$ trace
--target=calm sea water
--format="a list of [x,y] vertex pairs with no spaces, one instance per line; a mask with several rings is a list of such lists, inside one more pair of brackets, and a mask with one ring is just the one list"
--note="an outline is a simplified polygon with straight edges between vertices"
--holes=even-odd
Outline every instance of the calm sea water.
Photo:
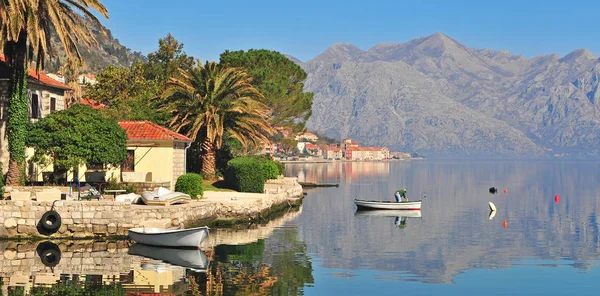
[[[102,295],[122,295],[133,292],[157,292],[194,295],[396,295],[400,293],[415,295],[598,295],[597,280],[600,276],[600,232],[597,214],[600,204],[600,163],[550,162],[445,162],[413,161],[409,162],[369,162],[318,164],[295,164],[286,166],[287,176],[296,176],[305,181],[340,183],[339,187],[310,189],[301,208],[292,210],[267,224],[244,230],[221,230],[212,232],[201,254],[185,254],[167,250],[140,250],[123,241],[80,247],[81,243],[59,244],[63,257],[54,267],[44,266],[39,259],[31,259],[35,245],[12,243],[4,247],[3,263],[14,266],[0,266],[4,294],[35,293],[65,294],[64,289],[74,286],[81,292]],[[409,199],[424,198],[421,212],[356,212],[353,199],[393,200],[393,191],[406,187]],[[172,256],[205,260],[206,266],[185,267]],[[29,273],[15,273],[19,265],[31,264]],[[489,200],[497,206],[496,214],[490,218]],[[498,187],[500,193],[492,195],[487,190],[492,186]],[[160,261],[168,253],[171,261]],[[49,280],[41,275],[54,277]]]

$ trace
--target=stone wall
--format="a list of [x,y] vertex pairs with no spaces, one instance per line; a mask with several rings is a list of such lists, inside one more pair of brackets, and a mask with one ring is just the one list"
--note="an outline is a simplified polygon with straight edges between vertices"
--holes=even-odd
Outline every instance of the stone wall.
[[0,242],[5,245],[0,247],[0,277],[9,277],[20,273],[35,274],[53,271],[54,274],[68,274],[77,273],[82,274],[117,275],[126,273],[135,268],[139,268],[141,261],[145,258],[136,256],[128,256],[128,241],[104,242],[76,241],[65,243],[57,243],[60,250],[60,262],[53,269],[43,264],[35,249],[39,243],[35,242],[21,243],[15,242]]
[[[276,189],[271,189],[269,194],[257,194],[233,192],[212,192],[215,196],[199,200],[194,200],[189,203],[170,206],[156,206],[134,205],[110,201],[56,201],[54,210],[60,214],[62,223],[58,231],[50,236],[56,238],[75,238],[126,235],[129,228],[138,227],[152,227],[181,228],[198,221],[214,218],[238,218],[253,217],[277,204],[287,203],[289,199],[296,198],[302,195],[302,187],[298,185],[282,186],[277,185]],[[0,236],[11,238],[23,238],[35,236],[44,236],[38,230],[38,224],[43,214],[51,209],[52,202],[22,201],[1,200],[0,205]],[[212,194],[208,191],[204,196]]]

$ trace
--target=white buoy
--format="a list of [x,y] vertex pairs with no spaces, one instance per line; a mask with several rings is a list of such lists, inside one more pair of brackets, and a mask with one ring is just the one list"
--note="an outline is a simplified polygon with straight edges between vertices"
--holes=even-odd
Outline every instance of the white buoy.
[[490,201],[489,204],[490,210],[493,212],[497,211],[496,210],[496,208],[494,204]]
[[489,220],[492,220],[496,214],[496,211],[492,211],[494,210],[490,211],[489,218],[488,216]]

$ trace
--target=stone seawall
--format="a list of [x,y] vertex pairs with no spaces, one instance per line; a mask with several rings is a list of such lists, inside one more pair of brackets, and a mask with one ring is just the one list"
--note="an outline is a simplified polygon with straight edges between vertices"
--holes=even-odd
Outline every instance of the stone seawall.
[[[182,228],[200,220],[236,218],[252,218],[274,206],[302,196],[302,187],[294,181],[286,184],[266,184],[266,194],[259,194],[232,192],[205,192],[205,199],[191,201],[190,203],[170,206],[157,206],[133,205],[109,201],[56,201],[54,210],[60,214],[62,222],[59,230],[49,236],[53,238],[71,238],[100,237],[120,235],[126,235],[129,228],[138,227],[149,227]],[[40,233],[38,225],[43,214],[51,209],[52,202],[22,201],[2,200],[0,204],[0,236],[11,238],[26,238],[45,235]]]
[[87,274],[113,275],[118,276],[140,266],[140,262],[145,258],[141,257],[127,255],[129,247],[127,241],[105,242],[79,241],[75,241],[72,243],[65,244],[59,243],[60,255],[59,264],[53,268],[43,264],[38,253],[36,251],[36,247],[40,244],[35,242],[24,243],[8,242],[0,242],[0,277],[7,277],[17,275],[20,273],[27,274],[35,274],[49,272],[60,275],[61,273],[68,274],[76,273]]

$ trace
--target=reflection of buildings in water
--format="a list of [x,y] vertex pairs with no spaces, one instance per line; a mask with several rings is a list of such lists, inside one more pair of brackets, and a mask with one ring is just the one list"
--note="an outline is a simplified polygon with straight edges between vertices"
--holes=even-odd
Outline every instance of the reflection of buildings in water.
[[28,295],[33,287],[48,288],[58,284],[80,283],[84,285],[94,284],[101,285],[121,284],[126,291],[180,293],[186,289],[184,268],[163,263],[157,260],[153,260],[127,254],[127,241],[101,242],[80,241],[82,242],[64,242],[58,245],[60,250],[58,263],[54,267],[45,266],[36,251],[37,242],[18,244],[14,242],[9,242],[4,250],[0,250],[0,277],[3,283],[2,288],[2,295],[9,295],[9,291],[21,289]]
[[390,170],[390,163],[386,161],[384,162],[350,162],[344,164],[345,178],[346,182],[358,181],[363,177],[369,176],[372,177],[378,176],[381,177],[388,177]]
[[151,261],[143,263],[140,268],[132,271],[132,281],[129,283],[122,283],[122,286],[126,291],[146,293],[172,293],[177,295],[186,291],[188,287],[186,281],[184,268],[163,263],[158,263],[152,259]]
[[318,182],[337,181],[343,179],[347,181],[356,181],[365,177],[387,177],[390,173],[390,161],[359,161],[357,162],[344,162],[322,163],[288,164],[285,166],[288,168],[290,175],[297,176],[299,182]]

